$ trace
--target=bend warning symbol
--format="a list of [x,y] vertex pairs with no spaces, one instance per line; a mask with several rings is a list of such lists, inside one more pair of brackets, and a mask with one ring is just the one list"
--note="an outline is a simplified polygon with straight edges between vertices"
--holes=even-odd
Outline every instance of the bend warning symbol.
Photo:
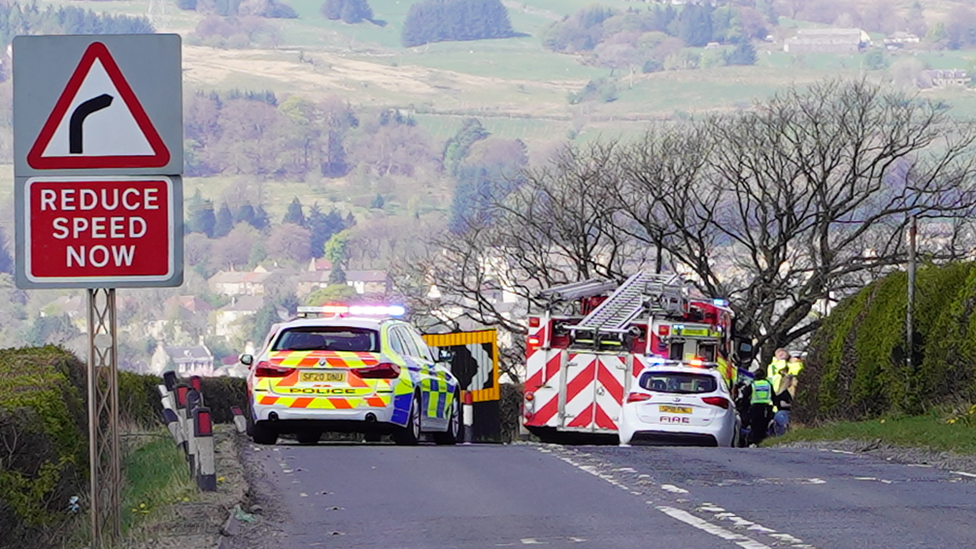
[[152,168],[165,166],[170,161],[170,153],[104,44],[95,41],[86,50],[27,156],[27,162],[34,169]]

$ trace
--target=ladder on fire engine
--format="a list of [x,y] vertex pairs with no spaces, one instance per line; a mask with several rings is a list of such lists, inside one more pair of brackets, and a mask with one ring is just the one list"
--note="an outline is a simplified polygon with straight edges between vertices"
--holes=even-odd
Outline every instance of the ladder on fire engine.
[[674,315],[682,314],[688,311],[688,299],[687,292],[679,276],[645,273],[640,272],[630,277],[621,285],[602,303],[576,325],[567,327],[574,332],[607,333],[624,332],[629,324],[644,311]]
[[596,278],[578,282],[554,286],[538,292],[539,298],[544,298],[550,301],[574,301],[584,297],[600,295],[617,287],[616,282],[603,279]]

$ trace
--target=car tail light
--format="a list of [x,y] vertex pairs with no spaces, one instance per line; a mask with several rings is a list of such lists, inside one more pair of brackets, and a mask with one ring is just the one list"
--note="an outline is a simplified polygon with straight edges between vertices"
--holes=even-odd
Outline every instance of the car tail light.
[[703,397],[702,400],[705,404],[716,406],[727,409],[729,408],[730,404],[729,400],[723,397]]
[[268,361],[261,361],[256,366],[255,373],[255,377],[272,378],[279,378],[288,376],[294,370],[290,368],[282,368],[271,365]]
[[534,400],[534,393],[530,391],[531,392],[526,392],[524,396],[525,400],[530,402]]
[[536,317],[530,317],[529,322],[529,326],[535,328],[540,326],[540,318]]
[[658,330],[658,335],[661,337],[665,337],[669,335],[670,333],[670,326],[668,325],[659,325]]
[[652,394],[633,392],[629,393],[625,401],[629,403],[635,402],[639,402],[646,401],[652,398]]
[[374,366],[359,368],[351,370],[359,377],[365,379],[392,379],[400,377],[401,367],[395,364],[383,362]]

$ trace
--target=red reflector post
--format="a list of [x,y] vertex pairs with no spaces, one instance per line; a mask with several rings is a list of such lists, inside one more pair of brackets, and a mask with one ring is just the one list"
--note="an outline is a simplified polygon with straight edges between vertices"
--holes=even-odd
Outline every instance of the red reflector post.
[[702,400],[705,404],[707,404],[727,409],[729,408],[730,404],[729,400],[723,397],[703,397]]
[[194,435],[198,437],[208,436],[212,436],[212,419],[210,409],[205,407],[199,407],[194,412]]
[[646,401],[652,398],[652,395],[645,393],[633,392],[629,393],[625,401],[629,403],[635,402],[639,402]]
[[176,386],[177,408],[182,409],[186,408],[187,395],[190,387],[184,384],[179,384]]

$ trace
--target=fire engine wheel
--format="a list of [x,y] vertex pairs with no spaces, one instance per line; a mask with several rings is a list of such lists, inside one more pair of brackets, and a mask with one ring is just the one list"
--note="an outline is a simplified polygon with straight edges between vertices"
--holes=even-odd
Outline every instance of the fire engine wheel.
[[406,426],[397,428],[393,435],[394,442],[399,445],[406,445],[408,446],[417,445],[420,440],[421,434],[420,401],[419,396],[416,392],[411,401],[408,417],[408,421]]
[[296,438],[299,443],[303,445],[313,445],[318,443],[321,436],[320,432],[313,431],[311,432],[301,432],[296,434]]
[[276,444],[278,437],[277,430],[267,424],[269,422],[256,422],[252,428],[252,439],[256,444],[267,445],[272,445]]
[[452,401],[452,405],[450,411],[451,415],[448,419],[448,429],[444,432],[439,432],[434,434],[434,439],[437,445],[453,445],[457,443],[460,438],[460,396],[458,392],[455,392]]

